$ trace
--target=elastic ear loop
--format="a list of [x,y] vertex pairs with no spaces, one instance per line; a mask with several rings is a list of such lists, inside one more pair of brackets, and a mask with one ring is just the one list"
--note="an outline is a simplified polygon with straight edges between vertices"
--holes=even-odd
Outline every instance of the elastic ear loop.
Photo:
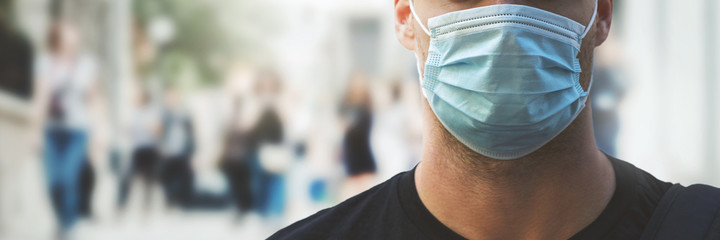
[[[409,2],[409,6],[411,10],[411,12],[414,18],[418,23],[421,27],[424,32],[429,36],[431,36],[431,35],[428,29],[424,26],[422,22],[416,13],[414,9],[414,7],[413,0],[408,0]],[[419,75],[419,80],[421,91],[424,97],[427,98],[429,97],[423,88],[423,83],[424,77],[422,71],[421,73],[421,69],[420,62],[416,61],[417,70]],[[418,54],[415,54],[416,59],[421,59],[416,55]]]
[[[584,39],[585,37],[589,32],[589,31],[594,23],[597,15],[598,7],[598,1],[596,0],[595,3],[594,11],[592,17],[590,21],[586,26],[586,28],[584,32],[581,37],[581,39]],[[411,12],[412,10],[412,4],[411,6]],[[422,24],[421,25],[422,27]]]
[[[595,1],[595,6],[592,18],[587,26],[585,31],[580,39],[584,39],[585,37],[588,33],[595,21],[597,15],[598,5],[598,1]],[[594,80],[594,70],[595,70],[594,66],[595,60],[593,56],[593,59],[591,69],[591,78],[586,93],[589,94],[592,88]]]
[[418,23],[421,27],[424,32],[429,36],[431,36],[431,34],[429,30],[424,26],[421,20],[416,13],[414,9],[414,7],[413,0],[408,0],[409,2],[409,6],[412,14],[414,18]]

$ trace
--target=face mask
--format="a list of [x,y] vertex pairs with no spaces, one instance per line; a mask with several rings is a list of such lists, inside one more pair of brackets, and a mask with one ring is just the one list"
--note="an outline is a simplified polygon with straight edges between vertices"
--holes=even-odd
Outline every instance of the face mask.
[[429,30],[422,24],[410,0],[410,7],[413,15],[426,33],[431,37],[422,85],[423,92],[436,116],[448,131],[466,146],[478,153],[491,158],[505,160],[520,158],[536,151],[563,131],[579,114],[585,106],[588,93],[582,89],[579,80],[581,69],[578,57],[582,40],[588,32],[597,12],[597,3],[591,20],[587,27],[563,16],[528,6],[503,4],[452,12],[428,20]]

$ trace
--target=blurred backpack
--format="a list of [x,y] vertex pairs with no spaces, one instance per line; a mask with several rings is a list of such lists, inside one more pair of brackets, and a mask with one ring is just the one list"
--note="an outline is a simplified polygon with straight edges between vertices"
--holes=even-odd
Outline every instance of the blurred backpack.
[[713,187],[699,184],[686,187],[676,184],[668,190],[660,201],[645,229],[641,239],[643,240],[656,239],[660,240],[669,239],[694,239],[715,240],[720,239],[720,189]]

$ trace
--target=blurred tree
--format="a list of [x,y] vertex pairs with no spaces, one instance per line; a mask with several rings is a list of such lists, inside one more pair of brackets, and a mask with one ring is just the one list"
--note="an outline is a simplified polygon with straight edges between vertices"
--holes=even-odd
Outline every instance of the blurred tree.
[[[227,65],[235,61],[246,61],[251,62],[258,57],[265,55],[267,47],[257,35],[271,34],[277,26],[268,15],[253,13],[263,9],[262,1],[244,0],[206,0],[202,1],[190,0],[134,0],[133,5],[135,16],[139,24],[152,33],[148,33],[154,39],[160,50],[151,68],[159,77],[174,84],[182,81],[181,85],[189,84],[194,85],[215,84],[222,80],[222,75]],[[188,76],[180,72],[190,71],[197,79],[179,79],[178,75]],[[253,30],[247,31],[247,26],[263,30],[258,32]]]

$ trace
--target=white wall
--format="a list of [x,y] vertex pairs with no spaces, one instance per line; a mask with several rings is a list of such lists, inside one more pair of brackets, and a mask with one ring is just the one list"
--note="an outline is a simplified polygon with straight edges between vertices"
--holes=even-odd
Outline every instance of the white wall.
[[699,182],[720,185],[720,178],[716,174],[720,169],[719,159],[720,135],[718,128],[720,109],[720,98],[714,96],[718,91],[718,71],[720,67],[718,42],[720,30],[720,18],[713,16],[720,12],[720,5],[713,0],[703,1],[633,0],[623,2],[621,21],[613,24],[621,26],[622,31],[616,33],[623,52],[622,62],[624,78],[629,84],[627,98],[621,110],[621,127],[618,146],[620,157],[647,170],[663,180],[688,184]]

